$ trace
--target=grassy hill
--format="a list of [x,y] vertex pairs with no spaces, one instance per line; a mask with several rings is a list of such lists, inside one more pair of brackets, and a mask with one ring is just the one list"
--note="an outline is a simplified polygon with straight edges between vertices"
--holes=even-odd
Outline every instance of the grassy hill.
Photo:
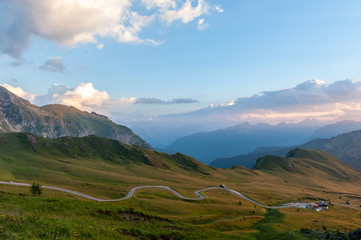
[[65,137],[54,139],[45,139],[29,133],[9,133],[0,135],[0,153],[1,151],[0,168],[1,178],[7,178],[16,179],[24,181],[31,181],[36,179],[41,182],[65,185],[74,184],[85,185],[94,192],[104,192],[109,191],[109,187],[104,186],[110,183],[133,184],[142,184],[146,185],[158,178],[165,180],[174,179],[170,181],[175,181],[174,176],[183,175],[195,177],[205,178],[215,172],[215,168],[200,163],[194,159],[178,153],[173,155],[169,155],[144,148],[123,144],[118,141],[104,138],[92,135],[80,138],[69,137]]
[[285,159],[277,156],[265,156],[258,159],[253,169],[272,172],[279,174],[291,173],[292,174],[301,174],[305,176],[313,177],[315,175],[322,176],[326,179],[332,179],[342,181],[357,181],[361,179],[361,173],[335,157],[325,152],[318,150],[307,150],[298,148],[291,150],[287,155]]
[[331,154],[342,160],[357,169],[361,171],[361,130],[355,131],[343,134],[327,139],[316,139],[305,144],[301,146],[306,148],[322,150]]
[[30,102],[19,97],[0,86],[0,133],[15,132],[29,132],[42,137],[51,138],[55,138],[65,136],[69,136],[80,137],[94,134],[99,136],[117,140],[129,144],[150,148],[149,144],[132,132],[132,130],[124,126],[115,124],[107,117],[94,112],[90,113],[82,111],[70,106],[55,104],[39,107],[30,103]]
[[[212,186],[217,186],[221,183],[259,202],[269,205],[275,205],[297,200],[304,201],[328,200],[341,203],[349,200],[354,204],[361,204],[361,181],[356,175],[359,173],[322,152],[298,151],[271,167],[263,163],[258,170],[252,170],[242,167],[231,169],[218,169],[202,164],[194,159],[181,154],[170,155],[135,146],[124,145],[116,141],[95,136],[89,136],[80,138],[66,137],[55,139],[46,139],[27,133],[11,133],[0,135],[0,180],[24,182],[63,187],[101,198],[115,198],[124,197],[132,187],[143,185],[166,185],[189,197],[195,197],[193,191]],[[46,190],[41,198],[31,196],[28,188],[0,185],[0,226],[7,226],[13,239],[28,236],[39,239],[38,231],[27,228],[33,225],[35,230],[43,226],[52,237],[60,230],[63,239],[71,238],[74,231],[79,234],[78,239],[98,238],[104,234],[105,238],[156,239],[169,239],[170,235],[178,237],[173,239],[201,239],[208,235],[210,239],[267,239],[267,235],[280,239],[304,239],[298,231],[302,228],[310,228],[322,230],[323,225],[332,230],[348,231],[361,225],[360,214],[356,211],[335,207],[321,214],[308,210],[285,209],[271,212],[224,191],[214,190],[204,193],[207,198],[200,201],[183,200],[168,192],[158,189],[142,189],[129,200],[111,203],[95,203],[70,194]],[[335,170],[330,165],[337,164],[334,168],[342,168],[338,171],[317,169],[316,163],[322,158],[322,166]],[[284,168],[287,161],[291,161],[297,169],[296,174]],[[55,227],[56,231],[50,231],[50,227]],[[150,216],[156,216],[153,221]]]

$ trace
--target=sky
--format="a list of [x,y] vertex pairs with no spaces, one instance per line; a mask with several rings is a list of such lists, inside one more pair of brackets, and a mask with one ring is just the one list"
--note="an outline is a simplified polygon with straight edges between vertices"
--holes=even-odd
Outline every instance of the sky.
[[358,118],[361,107],[359,103],[361,99],[361,2],[357,0],[305,0],[301,1],[285,0],[116,0],[1,0],[0,5],[0,84],[17,94],[39,105],[54,103],[71,105],[86,111],[95,111],[109,116],[118,123],[133,124],[137,122],[145,124],[170,114],[177,114],[178,118],[186,118],[199,121],[227,122],[224,126],[246,121],[253,122],[294,122],[312,118],[323,120]]

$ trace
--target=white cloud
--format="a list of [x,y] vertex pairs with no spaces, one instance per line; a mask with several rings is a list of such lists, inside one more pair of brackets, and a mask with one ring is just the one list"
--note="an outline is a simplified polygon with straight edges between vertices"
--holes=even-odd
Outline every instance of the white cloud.
[[14,87],[10,85],[6,84],[0,84],[0,86],[4,87],[5,88],[9,91],[15,94],[20,97],[25,99],[31,102],[36,98],[36,95],[31,93],[29,93],[23,90],[22,88],[18,87]]
[[58,0],[54,1],[44,0],[7,0],[5,1],[0,1],[0,52],[20,59],[20,57],[24,49],[28,47],[31,36],[36,36],[50,40],[62,45],[73,46],[80,44],[94,43],[101,49],[103,45],[98,43],[98,38],[110,37],[120,42],[129,43],[145,43],[157,45],[162,41],[138,37],[142,30],[147,27],[153,22],[157,20],[164,21],[170,24],[174,21],[179,20],[185,23],[191,22],[197,18],[212,11],[220,12],[221,7],[217,6],[212,7],[204,0],[198,0],[194,7],[191,0],[141,0],[140,2],[129,0]]
[[98,44],[97,47],[99,50],[103,49],[104,47],[104,45],[102,44]]
[[225,11],[220,7],[222,6],[216,5],[215,8],[216,11],[220,13],[223,13]]
[[100,91],[94,88],[93,83],[81,83],[74,89],[70,89],[62,94],[55,93],[53,96],[55,102],[71,106],[73,106],[78,109],[87,110],[97,107],[110,104],[110,97],[108,93],[104,91]]
[[186,104],[199,103],[199,101],[194,99],[188,98],[176,98],[169,101],[165,101],[157,98],[137,98],[135,102],[133,103],[138,104],[154,104],[161,105],[180,104]]
[[198,0],[198,5],[195,7],[192,6],[192,4],[191,0],[187,0],[184,4],[180,9],[176,10],[168,10],[164,12],[161,16],[162,19],[168,22],[168,24],[169,24],[176,20],[180,20],[184,23],[187,23],[192,21],[196,18],[204,14],[206,14],[210,11],[210,7],[206,1],[202,0]]
[[95,111],[99,112],[106,113],[108,107],[110,108],[115,106],[120,107],[129,105],[133,104],[137,99],[133,97],[127,98],[111,99],[110,95],[106,91],[102,91],[95,89],[92,83],[81,83],[74,88],[61,84],[55,84],[49,89],[47,94],[43,95],[38,95],[26,92],[20,87],[14,87],[10,85],[6,84],[0,84],[2,86],[20,97],[24,98],[37,105],[54,104],[62,104],[75,107],[81,110],[88,111]]
[[[63,84],[54,84],[45,95],[38,95],[29,93],[18,87],[14,87],[7,84],[0,84],[0,86],[6,87],[10,91],[21,97],[26,99],[37,105],[56,104],[62,104],[74,107],[89,112],[94,111],[105,114],[109,114],[111,112],[118,112],[124,114],[130,114],[128,113],[137,114],[143,117],[151,112],[151,113],[155,114],[156,109],[161,109],[160,105],[165,106],[178,105],[190,105],[199,103],[197,100],[189,98],[175,98],[167,101],[156,98],[148,98],[122,97],[117,99],[111,98],[110,94],[105,91],[97,90],[92,83],[81,83],[74,88],[72,88]],[[150,105],[155,105],[158,105],[154,110]],[[143,105],[148,105],[147,108]]]
[[161,11],[165,11],[170,8],[176,8],[177,6],[177,4],[175,0],[142,0],[142,2],[146,7],[149,10],[153,8],[157,7],[161,9],[163,10]]
[[203,30],[207,28],[208,26],[209,25],[205,23],[205,19],[203,18],[202,18],[198,20],[198,27],[197,25],[198,30]]

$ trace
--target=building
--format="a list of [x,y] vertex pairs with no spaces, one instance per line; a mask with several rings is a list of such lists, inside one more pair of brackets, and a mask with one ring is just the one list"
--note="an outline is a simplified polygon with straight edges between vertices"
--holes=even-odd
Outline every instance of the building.
[[305,208],[313,209],[317,211],[323,211],[328,209],[329,208],[329,204],[330,203],[326,202],[321,201],[323,202],[312,203],[306,206],[308,207]]

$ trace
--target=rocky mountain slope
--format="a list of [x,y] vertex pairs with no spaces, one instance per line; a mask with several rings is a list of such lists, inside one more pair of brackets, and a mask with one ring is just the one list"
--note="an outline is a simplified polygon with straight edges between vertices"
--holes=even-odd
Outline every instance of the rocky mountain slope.
[[68,136],[80,137],[90,135],[95,135],[120,141],[120,142],[132,145],[136,145],[148,148],[151,146],[137,135],[133,133],[131,129],[121,125],[117,125],[105,116],[93,112],[91,113],[79,110],[73,107],[57,104],[38,107],[8,91],[8,90],[0,86],[0,133],[15,132],[29,132],[47,138],[54,138]]

